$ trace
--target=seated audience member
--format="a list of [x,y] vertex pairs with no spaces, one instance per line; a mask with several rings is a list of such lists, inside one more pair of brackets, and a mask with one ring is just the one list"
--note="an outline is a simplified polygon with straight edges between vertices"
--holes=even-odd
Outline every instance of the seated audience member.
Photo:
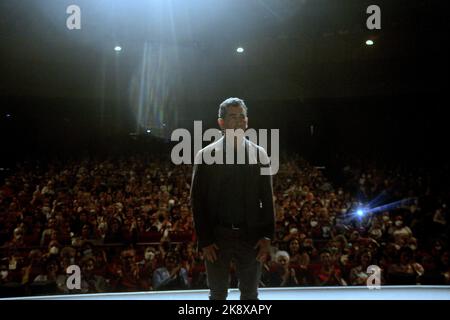
[[446,278],[443,272],[441,272],[440,268],[431,255],[425,255],[422,259],[422,264],[424,269],[424,273],[418,277],[418,284],[425,285],[446,285]]
[[42,254],[40,250],[38,249],[35,249],[31,250],[28,256],[28,264],[26,264],[22,270],[22,284],[27,284],[31,282],[40,274],[43,267]]
[[188,289],[188,275],[186,269],[182,268],[179,260],[178,256],[172,252],[168,252],[165,257],[165,266],[155,270],[153,276],[153,286],[154,290],[173,290]]
[[7,261],[5,259],[4,261],[0,261],[0,285],[2,285],[10,282],[11,280],[9,276],[8,265]]
[[295,270],[289,266],[289,262],[290,258],[288,253],[285,251],[278,251],[275,255],[275,261],[271,264],[268,276],[267,286],[272,287],[279,287],[298,286],[298,282]]
[[399,259],[397,263],[392,264],[388,270],[389,283],[396,285],[413,285],[417,284],[418,277],[422,276],[424,272],[423,268],[420,264],[415,262],[413,258],[413,251],[408,247],[404,247],[400,249],[399,255]]
[[332,260],[331,253],[325,249],[320,254],[320,267],[314,270],[314,274],[315,284],[319,286],[346,286],[347,284],[340,274],[342,274],[341,269],[337,266],[335,264]]
[[138,262],[136,262],[136,255],[134,249],[126,249],[121,252],[120,257],[120,264],[115,270],[116,274],[115,285],[114,289],[121,292],[123,291],[127,292],[138,291],[146,291],[150,289],[150,286],[141,269]]
[[370,275],[367,271],[368,266],[372,265],[372,255],[370,251],[366,250],[362,252],[361,252],[359,256],[359,265],[350,270],[350,284],[353,285],[365,285],[367,284],[367,280]]
[[95,266],[96,264],[94,256],[88,256],[83,258],[81,262],[81,293],[102,293],[108,291],[108,286],[106,280],[101,276],[95,274]]

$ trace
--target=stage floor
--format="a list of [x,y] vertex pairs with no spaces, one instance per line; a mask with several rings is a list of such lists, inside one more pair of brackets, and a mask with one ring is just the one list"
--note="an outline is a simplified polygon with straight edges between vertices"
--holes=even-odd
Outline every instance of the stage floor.
[[[259,289],[259,296],[260,300],[450,300],[450,286],[382,286],[379,290],[375,289],[371,290],[365,287],[359,287],[349,286],[347,287],[307,287],[285,288],[263,288]],[[40,296],[0,299],[1,300],[208,300],[208,290],[186,290],[184,291],[146,292],[124,293],[112,293],[96,294]],[[239,289],[229,289],[228,300],[239,300]]]

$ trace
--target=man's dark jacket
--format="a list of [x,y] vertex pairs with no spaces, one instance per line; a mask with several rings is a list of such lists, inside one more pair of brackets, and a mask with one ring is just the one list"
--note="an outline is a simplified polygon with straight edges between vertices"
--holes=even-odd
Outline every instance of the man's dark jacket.
[[[255,243],[264,236],[273,240],[275,224],[275,218],[273,200],[272,175],[261,175],[261,168],[269,169],[269,159],[265,150],[261,147],[246,139],[244,141],[248,157],[252,159],[247,162],[244,166],[244,176],[246,194],[244,195],[245,201],[244,203],[246,215],[246,226],[243,231],[248,240]],[[219,158],[223,156],[224,140],[224,136],[222,138],[199,151],[195,158],[193,172],[190,197],[192,210],[194,215],[194,222],[198,245],[200,249],[215,242],[215,229],[219,224],[217,213],[221,195],[221,188],[220,181],[222,169],[226,164],[208,164],[203,161],[204,154],[217,155]]]

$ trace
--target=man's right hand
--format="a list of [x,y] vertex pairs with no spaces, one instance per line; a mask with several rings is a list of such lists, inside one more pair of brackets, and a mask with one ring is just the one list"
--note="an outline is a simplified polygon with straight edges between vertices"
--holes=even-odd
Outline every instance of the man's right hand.
[[214,263],[217,259],[217,254],[216,250],[218,250],[219,249],[217,245],[216,244],[212,244],[203,248],[202,247],[203,254],[206,260],[212,263]]

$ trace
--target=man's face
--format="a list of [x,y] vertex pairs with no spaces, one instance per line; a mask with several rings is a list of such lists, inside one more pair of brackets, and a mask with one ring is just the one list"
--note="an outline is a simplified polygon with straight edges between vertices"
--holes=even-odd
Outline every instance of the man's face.
[[224,118],[219,118],[218,121],[219,125],[222,130],[231,129],[241,129],[245,131],[247,129],[248,123],[248,119],[245,110],[240,106],[231,106],[227,108],[226,114]]

